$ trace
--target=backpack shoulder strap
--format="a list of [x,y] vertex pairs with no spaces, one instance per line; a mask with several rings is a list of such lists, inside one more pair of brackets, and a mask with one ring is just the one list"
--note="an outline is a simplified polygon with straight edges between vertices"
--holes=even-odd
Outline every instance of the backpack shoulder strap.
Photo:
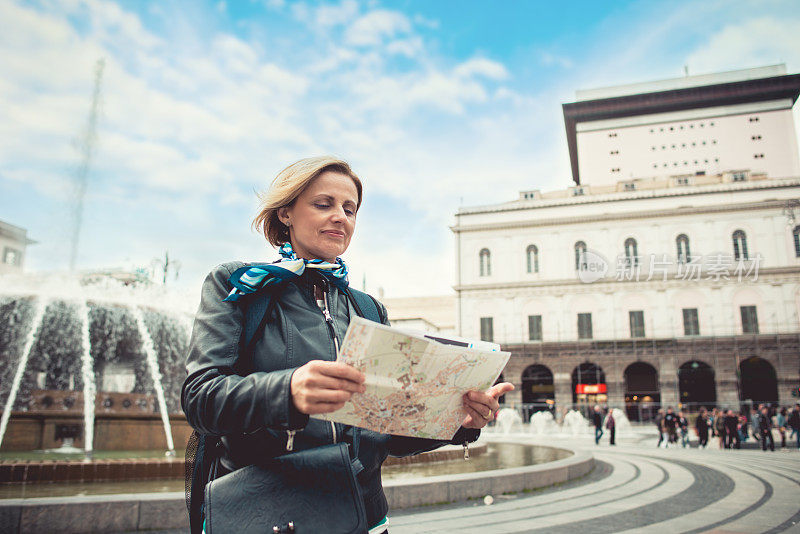
[[247,301],[243,307],[244,319],[244,324],[242,333],[241,344],[242,350],[249,348],[257,332],[263,327],[263,323],[267,316],[267,310],[272,299],[272,291],[259,291],[251,296]]
[[380,307],[376,301],[371,295],[355,289],[348,288],[349,292],[353,299],[356,309],[360,316],[372,321],[380,323],[384,322],[384,318]]

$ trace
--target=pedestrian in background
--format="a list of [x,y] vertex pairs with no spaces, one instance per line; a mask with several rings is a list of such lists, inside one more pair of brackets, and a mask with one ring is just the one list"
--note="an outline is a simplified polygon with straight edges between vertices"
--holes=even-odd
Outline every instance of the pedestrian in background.
[[674,412],[672,407],[670,406],[667,411],[664,417],[664,428],[667,435],[667,446],[673,443],[677,443],[677,425],[678,421],[677,416]]
[[657,445],[657,448],[661,446],[662,442],[665,442],[665,436],[666,436],[663,425],[665,413],[663,409],[659,409],[656,416],[655,420],[655,424],[658,430],[659,438]]
[[607,416],[606,415],[605,427],[609,432],[609,445],[614,446],[615,444],[615,420],[613,414],[613,410],[609,409]]
[[603,434],[603,418],[601,413],[601,409],[599,405],[594,405],[594,411],[592,417],[593,423],[595,427],[595,442],[597,446]]
[[698,437],[698,447],[704,449],[707,447],[709,436],[709,424],[707,418],[707,412],[705,408],[702,407],[695,421],[695,427]]
[[790,440],[793,436],[795,438],[798,449],[800,449],[800,404],[796,404],[788,418],[788,424],[792,429]]
[[765,406],[761,411],[759,419],[759,429],[762,446],[762,451],[766,451],[768,441],[770,450],[774,452],[775,450],[774,438],[772,432],[773,424],[768,410]]
[[781,440],[781,448],[786,448],[786,437],[787,415],[787,411],[785,407],[782,407],[778,413],[776,417],[776,425],[778,429]]
[[725,414],[723,410],[718,410],[715,418],[714,427],[718,440],[719,445],[719,449],[723,449],[725,445]]
[[681,442],[681,447],[686,448],[689,442],[688,435],[688,421],[684,415],[683,411],[679,411],[677,419]]

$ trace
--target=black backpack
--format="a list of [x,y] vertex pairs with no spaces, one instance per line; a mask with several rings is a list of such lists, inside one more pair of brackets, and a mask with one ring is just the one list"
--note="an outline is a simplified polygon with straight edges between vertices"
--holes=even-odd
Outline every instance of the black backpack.
[[[200,434],[195,430],[191,434],[187,444],[185,456],[185,487],[186,503],[190,521],[190,533],[200,534],[202,530],[203,503],[205,486],[209,480],[222,444],[218,436]],[[262,330],[272,314],[271,308],[277,300],[272,297],[280,293],[280,286],[269,291],[261,291],[241,300],[245,317],[245,323],[240,344],[243,349],[239,355],[250,355],[257,333]],[[348,287],[346,291],[358,315],[372,321],[383,323],[385,318],[382,316],[380,307],[375,299],[366,293]]]

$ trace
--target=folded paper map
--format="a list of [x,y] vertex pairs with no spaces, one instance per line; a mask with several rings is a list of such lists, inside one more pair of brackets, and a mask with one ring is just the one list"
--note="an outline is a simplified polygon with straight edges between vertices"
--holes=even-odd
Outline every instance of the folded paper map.
[[462,405],[462,395],[469,390],[485,391],[494,384],[508,361],[510,353],[491,350],[492,345],[478,342],[471,344],[465,340],[451,340],[411,334],[355,316],[351,321],[337,358],[366,374],[366,391],[362,394],[354,394],[344,407],[334,412],[311,416],[389,434],[448,440],[454,436],[466,415]]

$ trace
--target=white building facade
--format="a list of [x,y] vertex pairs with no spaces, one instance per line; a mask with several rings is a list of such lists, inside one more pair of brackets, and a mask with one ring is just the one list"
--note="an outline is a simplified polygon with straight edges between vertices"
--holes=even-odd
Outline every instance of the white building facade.
[[[630,415],[641,418],[642,401],[646,409],[659,405],[720,405],[738,407],[740,402],[794,402],[800,374],[800,167],[791,108],[800,90],[800,76],[783,76],[771,68],[729,74],[681,79],[682,89],[670,88],[644,95],[625,88],[603,90],[604,100],[581,100],[579,114],[565,107],[568,136],[572,127],[575,146],[571,146],[574,186],[555,192],[524,191],[516,201],[461,209],[455,217],[459,335],[492,339],[514,353],[503,377],[518,386],[506,401],[566,406],[574,402],[628,404]],[[736,91],[737,83],[752,87],[795,87],[777,106],[774,93],[767,91],[762,100],[731,105],[724,91]],[[686,143],[687,164],[654,165],[651,146],[661,147],[668,135],[678,145]],[[700,107],[636,115],[637,102],[644,99],[657,112],[659,99],[673,106],[684,90]],[[714,131],[718,157],[692,145],[690,130]],[[765,158],[754,158],[733,140],[762,135]],[[613,98],[617,116],[582,122],[581,113],[590,118],[600,116],[591,106],[603,109]],[[618,157],[625,180],[605,171],[611,156]],[[750,124],[770,125],[759,134],[751,133]]]

